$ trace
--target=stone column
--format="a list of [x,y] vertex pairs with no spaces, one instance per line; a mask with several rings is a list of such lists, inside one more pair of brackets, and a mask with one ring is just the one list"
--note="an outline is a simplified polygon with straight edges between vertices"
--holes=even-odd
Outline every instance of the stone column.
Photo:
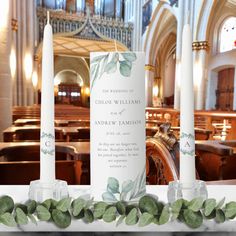
[[133,46],[132,50],[135,51],[140,51],[142,47],[141,39],[142,37],[142,18],[140,12],[142,12],[142,8],[141,1],[135,1],[134,6],[134,23],[133,40]]
[[[26,14],[27,22],[27,31],[28,37],[26,38],[27,42],[27,50],[28,52],[31,56],[32,62],[32,66],[33,64],[34,50],[35,37],[34,33],[35,23],[35,13],[36,15],[35,8],[36,10],[35,1],[33,0],[28,0],[27,3],[27,16]],[[34,90],[32,82],[32,74],[31,77],[27,82],[27,105],[33,105],[34,103]],[[32,67],[32,73],[33,71],[33,66]]]
[[181,59],[182,41],[182,34],[184,18],[184,4],[185,6],[184,0],[179,0],[179,17],[177,21],[177,27],[176,46],[176,60],[175,79],[175,84],[174,103],[174,107],[175,109],[179,109],[180,107],[180,91],[181,73]]
[[0,94],[0,139],[2,142],[2,134],[3,130],[10,126],[12,122],[12,94],[11,79],[10,64],[9,60],[11,45],[11,11],[12,7],[11,5],[11,1],[9,0],[10,1],[5,1],[1,3],[0,12],[0,36],[1,34],[0,41],[0,77],[1,79]]
[[153,83],[155,75],[155,67],[152,65],[145,65],[145,83],[146,99],[146,107],[152,107],[153,105]]
[[12,62],[12,66],[16,68],[11,68],[12,84],[12,104],[13,106],[17,106],[17,70],[16,65],[17,67],[16,53],[17,41],[17,37],[18,23],[16,13],[16,1],[18,0],[12,0],[12,18],[11,22],[12,36],[11,53],[10,57],[11,57],[10,61],[10,65]]
[[26,91],[24,79],[24,57],[23,53],[25,49],[24,40],[24,36],[25,38],[23,31],[25,27],[25,23],[23,19],[23,17],[25,13],[25,1],[23,0],[21,1],[16,1],[17,18],[18,22],[17,44],[18,45],[16,49],[17,49],[17,98],[18,104],[19,106],[23,106],[26,105]]
[[203,110],[205,107],[205,98],[206,76],[205,69],[206,71],[206,65],[205,67],[206,61],[207,51],[209,47],[207,41],[199,41],[197,42],[193,42],[193,48],[195,56],[194,65],[194,79],[196,88],[195,105],[195,109],[198,110]]
[[235,64],[234,71],[234,88],[233,103],[233,110],[236,110],[236,66]]

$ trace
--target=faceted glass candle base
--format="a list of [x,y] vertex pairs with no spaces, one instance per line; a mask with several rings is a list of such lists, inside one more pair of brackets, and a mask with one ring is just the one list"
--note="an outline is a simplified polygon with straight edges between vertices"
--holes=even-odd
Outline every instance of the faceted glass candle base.
[[68,190],[67,183],[66,181],[58,180],[53,181],[55,182],[49,183],[43,183],[39,180],[34,180],[36,181],[31,181],[29,191],[29,198],[38,202],[42,202],[47,199],[49,199],[60,200],[69,196]]
[[183,186],[183,184],[178,181],[173,181],[169,183],[168,190],[167,194],[168,202],[171,203],[179,199],[191,200],[198,197],[202,197],[203,199],[207,199],[208,196],[207,189],[205,182],[200,180],[196,180],[193,184],[192,186],[187,186],[189,187]]

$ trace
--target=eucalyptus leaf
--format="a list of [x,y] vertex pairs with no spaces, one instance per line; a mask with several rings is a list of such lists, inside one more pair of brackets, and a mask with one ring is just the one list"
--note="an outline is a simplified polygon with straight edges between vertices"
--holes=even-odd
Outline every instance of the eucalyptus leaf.
[[104,214],[106,209],[108,206],[108,204],[104,202],[97,202],[96,204],[95,202],[94,209],[94,217],[97,219],[101,219],[103,215]]
[[99,66],[97,63],[96,65],[91,73],[91,87],[90,85],[91,89],[91,91],[93,87],[95,82],[98,77],[99,70]]
[[98,65],[97,64],[98,70],[97,79],[100,79],[105,71],[105,68],[107,64],[108,56],[108,55],[104,57],[103,60],[100,61]]
[[226,218],[233,219],[236,215],[236,202],[232,202],[234,201],[227,203],[225,206],[225,214]]
[[2,196],[0,199],[0,215],[5,213],[7,212],[11,213],[13,211],[14,207],[14,203],[13,199],[9,196]]
[[66,227],[70,226],[71,222],[71,216],[69,212],[70,211],[64,212],[63,212],[57,209],[54,209],[52,212],[52,219],[56,225],[60,228],[68,228]]
[[143,170],[136,178],[134,182],[134,185],[132,191],[131,189],[130,199],[136,199],[142,197],[144,194],[145,196],[146,190],[146,168],[143,168]]
[[117,202],[116,205],[117,210],[120,215],[125,215],[126,211],[126,207],[124,203],[122,202]]
[[106,73],[111,74],[109,73],[114,73],[116,71],[117,67],[117,62],[114,62],[113,61],[109,62],[107,65],[106,63],[105,69],[104,69]]
[[183,213],[184,218],[186,225],[187,225],[191,228],[197,228],[201,226],[203,222],[203,217],[200,211],[196,212],[195,212],[190,209],[185,209]]
[[3,213],[5,214],[0,215],[0,223],[1,223],[7,226],[12,227],[16,227],[17,225],[17,224],[14,217],[11,213],[7,212]]
[[158,211],[156,215],[159,215],[159,217],[165,205],[166,204],[162,202],[158,202],[156,203]]
[[211,198],[212,199],[209,199],[205,200],[204,205],[204,212],[205,216],[208,216],[212,213],[216,206],[216,200]]
[[120,200],[123,201],[128,201],[129,200],[127,196],[128,196],[128,192],[121,192],[120,195]]
[[33,214],[35,212],[37,205],[36,201],[32,200],[28,202],[27,205],[27,210],[28,214]]
[[53,199],[51,199],[51,204],[50,209],[56,209],[58,203],[59,202]]
[[163,209],[160,216],[159,221],[159,223],[160,225],[165,224],[169,221],[170,216],[169,207],[167,204]]
[[121,224],[122,224],[126,216],[125,215],[121,215],[117,221],[116,223],[116,227],[117,227]]
[[90,223],[92,223],[94,221],[94,217],[93,213],[90,209],[86,209],[84,212],[84,218],[85,222]]
[[71,205],[72,205],[72,212],[73,216],[78,216],[82,210],[85,206],[86,205],[86,201],[82,198],[78,198],[74,200]]
[[51,215],[49,211],[46,207],[42,205],[38,205],[36,208],[37,216],[39,220],[44,221],[48,221],[51,217]]
[[99,62],[105,57],[107,56],[105,55],[100,55],[96,57],[95,57],[91,60],[91,64]]
[[210,213],[212,214],[205,216],[207,215],[203,214],[205,218],[205,219],[210,220],[215,218],[216,216],[216,210],[215,209]]
[[15,204],[15,209],[19,208],[27,215],[28,214],[28,210],[26,205],[22,204]]
[[142,213],[145,212],[147,212],[151,214],[152,215],[156,215],[158,212],[157,203],[156,199],[155,199],[152,197],[148,195],[147,195],[140,198],[139,203],[139,208]]
[[111,60],[115,62],[118,62],[119,58],[119,53],[115,52],[114,54],[113,52],[112,59]]
[[112,206],[110,207],[109,207],[106,209],[104,214],[103,215],[103,221],[107,222],[108,223],[113,221],[116,220],[116,215],[117,211],[116,207]]
[[183,199],[179,199],[177,200],[171,204],[172,214],[172,220],[173,220],[177,219],[181,210],[183,203]]
[[131,67],[129,62],[125,61],[120,61],[120,71],[121,75],[123,75],[125,77],[129,77],[131,73]]
[[75,219],[80,219],[84,218],[84,210],[83,208],[77,216],[74,216]]
[[132,209],[137,208],[137,206],[135,205],[128,205],[126,206],[126,210],[125,214],[128,215]]
[[201,197],[197,197],[199,198],[196,198],[191,201],[190,202],[188,208],[193,211],[195,212],[199,211],[202,207],[204,202],[204,199]]
[[92,198],[88,200],[87,199],[85,207],[86,209],[90,208],[93,204],[94,198]]
[[133,52],[130,52],[126,53],[122,53],[122,55],[124,59],[129,61],[132,62],[136,60],[137,58],[136,54]]
[[145,212],[142,214],[141,215],[139,219],[139,226],[142,227],[146,226],[152,223],[154,218],[155,217],[147,212]]
[[29,217],[30,221],[36,225],[37,225],[37,221],[34,215],[30,214],[26,215]]
[[220,200],[216,207],[216,209],[219,209],[224,205],[225,201],[225,197],[221,200]]
[[188,200],[182,199],[183,201],[182,205],[182,209],[187,209],[190,203]]
[[132,190],[133,186],[134,186],[134,182],[131,180],[126,180],[128,181],[124,181],[122,185],[122,193],[125,192],[123,193],[127,193]]
[[48,209],[49,210],[51,206],[52,202],[52,199],[49,199],[45,200],[44,203],[43,201],[41,205],[42,205]]
[[57,204],[56,209],[60,210],[60,211],[64,212],[68,211],[71,205],[71,198],[63,198],[65,199],[61,199]]
[[28,223],[28,219],[27,216],[21,208],[16,208],[16,212],[15,210],[16,214],[15,219],[17,224],[22,225],[26,225]]
[[107,188],[108,192],[110,192],[114,194],[115,193],[119,193],[119,182],[116,178],[112,177],[109,177],[108,180]]
[[114,202],[118,201],[114,194],[109,192],[106,192],[102,194],[103,201],[108,202]]
[[218,209],[216,210],[216,214],[215,221],[218,223],[224,223],[225,221],[225,215],[223,211],[224,210]]
[[153,219],[152,223],[153,223],[158,225],[159,223],[159,216],[154,216]]
[[138,220],[139,220],[138,215],[138,210],[135,208],[133,208],[129,213],[126,218],[125,221],[126,225],[133,225],[137,224]]
[[184,210],[181,210],[178,215],[178,218],[177,218],[180,222],[184,223],[185,221],[184,214]]

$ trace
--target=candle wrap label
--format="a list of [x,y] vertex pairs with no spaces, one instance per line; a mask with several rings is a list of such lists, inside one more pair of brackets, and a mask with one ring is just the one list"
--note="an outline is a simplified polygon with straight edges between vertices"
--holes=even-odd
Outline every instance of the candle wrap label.
[[91,180],[92,194],[96,200],[114,201],[121,200],[132,200],[137,199],[144,195],[146,190],[146,170],[145,165],[146,161],[145,144],[145,94],[144,53],[122,52],[98,52],[90,54],[90,90],[91,98],[90,102],[91,112],[90,118],[91,132]]
[[193,156],[195,155],[195,139],[194,135],[190,133],[186,133],[182,132],[180,136],[181,141],[180,144],[180,151],[183,155],[187,155],[192,157]]
[[42,132],[41,137],[40,148],[42,153],[45,155],[53,156],[55,153],[55,137],[52,133],[48,133]]

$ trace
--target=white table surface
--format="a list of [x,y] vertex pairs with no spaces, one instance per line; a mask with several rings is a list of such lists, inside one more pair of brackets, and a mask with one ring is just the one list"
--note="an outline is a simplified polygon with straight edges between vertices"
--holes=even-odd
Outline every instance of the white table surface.
[[[136,225],[134,226],[128,226],[123,223],[117,227],[115,222],[111,223],[106,223],[102,221],[96,221],[90,224],[86,224],[81,220],[72,220],[71,225],[66,229],[61,229],[57,228],[54,224],[46,222],[38,222],[37,226],[31,223],[25,226],[21,226],[21,228],[14,228],[5,226],[0,223],[0,231],[64,231],[97,232],[112,232],[110,231],[119,232],[161,232],[198,231],[236,231],[236,220],[228,221],[222,224],[216,224],[213,220],[209,221],[205,221],[203,225],[199,228],[195,230],[190,229],[185,225],[176,221],[160,226],[153,224],[141,228]],[[213,197],[219,201],[224,197],[226,197],[226,202],[236,200],[236,186],[230,185],[223,185],[215,186],[217,185],[208,186],[208,196],[209,198]],[[0,195],[8,195],[12,197],[14,201],[20,203],[24,203],[28,198],[28,194],[29,186],[23,186],[16,185],[8,186],[0,185]],[[167,202],[167,186],[147,186],[147,193],[149,193],[157,195],[161,201]],[[76,198],[82,195],[86,194],[90,192],[90,186],[69,186],[69,193],[72,198]]]

